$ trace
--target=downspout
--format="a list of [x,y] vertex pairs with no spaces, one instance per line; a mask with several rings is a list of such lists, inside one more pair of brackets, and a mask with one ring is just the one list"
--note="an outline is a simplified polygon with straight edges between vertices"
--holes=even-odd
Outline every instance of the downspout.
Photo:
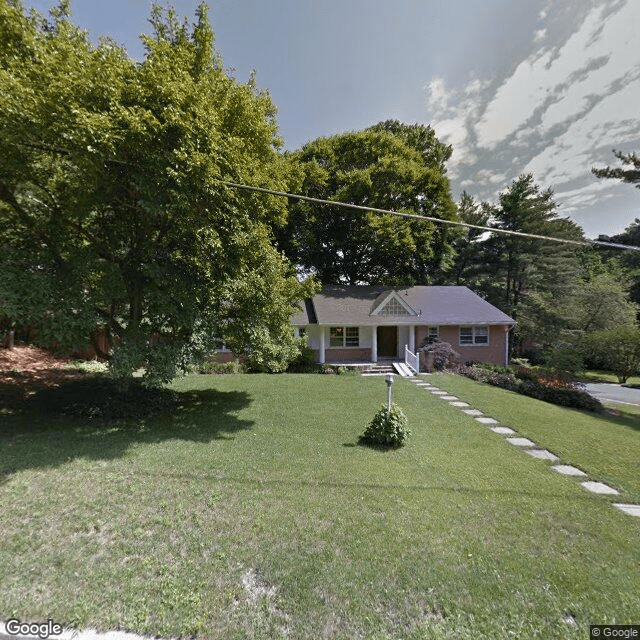
[[504,366],[507,367],[509,366],[509,336],[511,328],[508,324],[505,328],[505,362]]

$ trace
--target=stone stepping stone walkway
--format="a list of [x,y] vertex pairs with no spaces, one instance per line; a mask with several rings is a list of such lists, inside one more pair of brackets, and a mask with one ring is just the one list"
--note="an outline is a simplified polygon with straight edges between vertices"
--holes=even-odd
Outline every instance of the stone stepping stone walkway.
[[553,465],[551,468],[555,471],[562,474],[566,475],[577,476],[586,476],[587,474],[581,470],[577,468],[570,465]]
[[535,458],[540,459],[555,461],[560,459],[554,454],[545,449],[529,449],[524,452]]
[[524,447],[534,447],[536,446],[534,442],[526,438],[522,437],[510,437],[505,440],[511,444],[515,446]]
[[640,517],[640,505],[630,504],[617,503],[613,503],[613,506],[628,514],[633,516]]
[[[472,417],[479,423],[489,425],[499,425],[498,420],[485,416],[481,410],[470,408],[468,403],[461,401],[457,397],[439,389],[431,384],[415,378],[410,380],[417,386],[424,389],[446,401],[453,407]],[[550,451],[541,448],[528,438],[518,436],[515,430],[505,426],[491,426],[490,430],[499,435],[507,436],[506,441],[515,446],[522,447],[523,451],[534,458],[558,463],[559,457]],[[619,491],[601,482],[587,480],[580,483],[584,489],[596,494],[609,495],[619,495]],[[585,472],[573,466],[566,464],[553,464],[550,468],[557,473],[568,476],[587,477]],[[636,517],[640,517],[640,504],[611,503],[615,507],[626,514]]]
[[594,481],[586,481],[580,483],[585,489],[593,493],[602,494],[618,495],[619,493],[617,490],[603,483]]
[[492,431],[498,434],[503,435],[511,435],[516,433],[512,428],[499,426],[497,427],[492,427],[491,430]]

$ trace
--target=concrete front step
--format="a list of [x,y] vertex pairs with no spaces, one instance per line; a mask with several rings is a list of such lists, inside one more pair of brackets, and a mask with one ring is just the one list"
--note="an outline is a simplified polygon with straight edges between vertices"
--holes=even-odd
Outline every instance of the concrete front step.
[[363,369],[362,375],[385,375],[388,373],[396,373],[396,372],[392,364],[372,364]]

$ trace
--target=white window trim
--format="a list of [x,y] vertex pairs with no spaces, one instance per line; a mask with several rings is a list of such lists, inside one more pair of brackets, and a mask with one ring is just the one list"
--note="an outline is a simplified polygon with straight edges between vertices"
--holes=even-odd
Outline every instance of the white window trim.
[[[333,325],[328,327],[328,334],[327,349],[356,349],[360,348],[361,337],[361,333],[359,325],[346,325],[342,326],[338,325]],[[342,346],[331,346],[331,328],[339,328],[343,329],[342,342]],[[358,330],[358,345],[356,346],[346,344],[347,336],[347,329],[352,329],[354,328]]]
[[[486,347],[490,346],[490,325],[460,325],[458,329],[458,347]],[[460,333],[463,328],[470,328],[472,331],[472,343],[465,343],[461,342],[461,338]],[[476,329],[486,329],[487,334],[487,341],[484,343],[476,343]]]

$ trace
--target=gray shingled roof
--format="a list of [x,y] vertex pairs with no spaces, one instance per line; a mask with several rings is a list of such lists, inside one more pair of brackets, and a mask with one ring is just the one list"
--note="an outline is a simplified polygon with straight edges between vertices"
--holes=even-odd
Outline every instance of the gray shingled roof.
[[395,325],[402,324],[437,325],[486,324],[515,324],[514,320],[486,301],[466,287],[460,286],[420,286],[396,290],[397,294],[416,311],[418,315],[381,316],[370,314],[393,289],[387,287],[353,286],[331,286],[326,288],[305,305],[305,309],[291,318],[294,325],[320,324],[325,325]]

